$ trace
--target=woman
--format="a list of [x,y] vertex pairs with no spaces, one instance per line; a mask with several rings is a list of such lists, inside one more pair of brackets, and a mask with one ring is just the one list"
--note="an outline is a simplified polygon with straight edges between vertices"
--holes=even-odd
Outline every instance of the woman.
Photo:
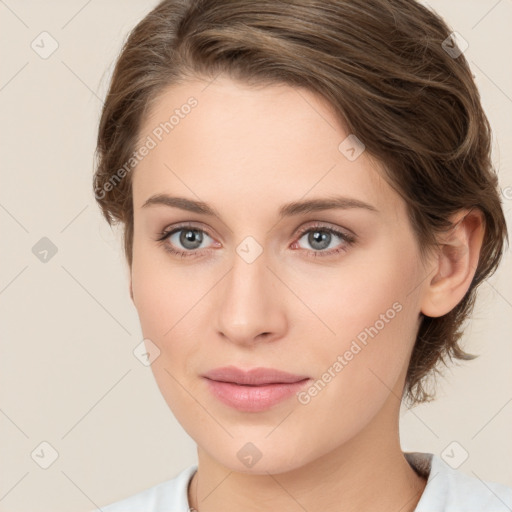
[[410,0],[340,1],[164,0],[132,31],[118,60],[100,121],[94,192],[107,221],[123,224],[125,252],[130,269],[130,289],[145,339],[145,357],[172,412],[197,445],[198,462],[173,479],[106,507],[103,511],[358,510],[401,511],[510,510],[512,490],[499,483],[482,482],[453,469],[435,454],[401,452],[398,424],[401,400],[413,405],[434,398],[427,381],[441,361],[473,358],[459,347],[463,323],[471,313],[478,285],[497,269],[507,234],[490,157],[490,129],[468,66],[446,24],[430,10]]

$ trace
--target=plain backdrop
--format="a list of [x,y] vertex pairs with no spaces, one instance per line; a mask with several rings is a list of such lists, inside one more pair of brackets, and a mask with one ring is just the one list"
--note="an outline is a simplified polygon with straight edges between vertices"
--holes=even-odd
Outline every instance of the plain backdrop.
[[[101,217],[92,192],[93,157],[99,113],[115,60],[129,31],[158,2],[138,0],[81,0],[55,1],[0,0],[1,67],[0,88],[2,163],[0,197],[1,247],[0,286],[1,339],[0,378],[0,511],[83,512],[122,498],[170,478],[197,460],[195,445],[174,418],[160,394],[149,368],[142,365],[131,352],[142,340],[138,317],[128,293],[128,274],[118,232],[112,231]],[[459,470],[471,475],[512,485],[512,371],[512,287],[510,253],[508,249],[500,270],[481,286],[477,306],[464,338],[464,349],[480,355],[479,359],[452,367],[438,382],[438,400],[401,413],[401,438],[404,451],[468,454]],[[428,3],[470,44],[464,53],[471,66],[494,132],[494,160],[499,171],[504,207],[510,224],[512,204],[512,67],[512,0],[432,0]]]

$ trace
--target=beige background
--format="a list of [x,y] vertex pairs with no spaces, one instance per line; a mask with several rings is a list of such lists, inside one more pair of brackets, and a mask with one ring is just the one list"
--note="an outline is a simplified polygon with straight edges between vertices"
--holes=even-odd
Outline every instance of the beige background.
[[[169,478],[196,461],[195,445],[170,413],[157,388],[150,371],[131,354],[142,338],[137,315],[128,293],[128,276],[118,237],[101,218],[93,197],[91,181],[97,122],[113,64],[127,33],[157,3],[140,0],[44,1],[0,0],[0,32],[2,36],[0,99],[2,118],[2,185],[0,189],[1,254],[0,297],[2,354],[0,366],[0,511],[83,511],[117,500]],[[402,413],[402,449],[440,454],[454,441],[448,452],[460,459],[465,449],[469,456],[459,469],[471,475],[512,485],[512,371],[512,288],[510,250],[499,272],[482,285],[478,305],[465,337],[466,350],[480,354],[480,359],[451,369],[439,383],[439,400]],[[494,155],[500,174],[506,218],[511,222],[512,196],[512,135],[511,0],[433,0],[429,2],[470,45],[465,53],[472,67],[495,134]],[[57,247],[57,253],[43,264],[31,250],[45,236]],[[30,47],[35,39],[40,51],[51,49],[49,36],[37,36],[46,30],[60,46],[45,60]],[[51,449],[39,444],[45,440],[58,452],[58,459],[46,470],[34,462],[50,461]]]

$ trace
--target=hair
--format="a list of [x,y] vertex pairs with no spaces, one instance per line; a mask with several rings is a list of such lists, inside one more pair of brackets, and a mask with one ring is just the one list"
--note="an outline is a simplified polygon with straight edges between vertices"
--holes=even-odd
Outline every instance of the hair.
[[115,66],[99,123],[93,184],[96,199],[109,225],[122,222],[125,256],[131,268],[134,221],[131,176],[125,169],[136,148],[142,123],[152,104],[172,85],[199,78],[213,79],[221,73],[248,85],[284,84],[306,88],[326,99],[343,124],[363,142],[369,154],[383,164],[386,180],[404,200],[422,258],[438,245],[438,235],[453,226],[449,217],[463,209],[479,209],[484,215],[485,233],[475,274],[467,293],[454,309],[440,317],[423,316],[409,362],[404,389],[404,396],[412,405],[432,400],[435,395],[426,384],[439,370],[440,361],[447,367],[447,359],[471,360],[478,356],[464,352],[459,344],[463,334],[463,326],[473,309],[477,286],[497,269],[508,235],[499,193],[497,176],[491,161],[491,130],[468,64],[462,52],[448,52],[455,42],[448,26],[437,14],[412,0],[163,0],[137,24],[126,39]]

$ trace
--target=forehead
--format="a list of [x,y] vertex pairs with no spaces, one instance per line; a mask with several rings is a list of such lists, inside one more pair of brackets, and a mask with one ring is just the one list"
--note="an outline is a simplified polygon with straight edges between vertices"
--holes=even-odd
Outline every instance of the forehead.
[[219,77],[211,83],[200,80],[183,83],[167,88],[152,104],[149,114],[143,121],[138,141],[153,141],[154,146],[137,165],[132,177],[135,208],[140,207],[148,196],[159,193],[186,194],[190,197],[229,199],[242,198],[246,209],[256,201],[260,205],[277,205],[307,196],[316,197],[331,194],[350,195],[374,205],[380,210],[400,208],[400,199],[381,177],[382,167],[364,151],[355,160],[347,158],[346,148],[355,142],[355,151],[362,149],[325,99],[311,91],[283,84],[253,87],[223,77]]

